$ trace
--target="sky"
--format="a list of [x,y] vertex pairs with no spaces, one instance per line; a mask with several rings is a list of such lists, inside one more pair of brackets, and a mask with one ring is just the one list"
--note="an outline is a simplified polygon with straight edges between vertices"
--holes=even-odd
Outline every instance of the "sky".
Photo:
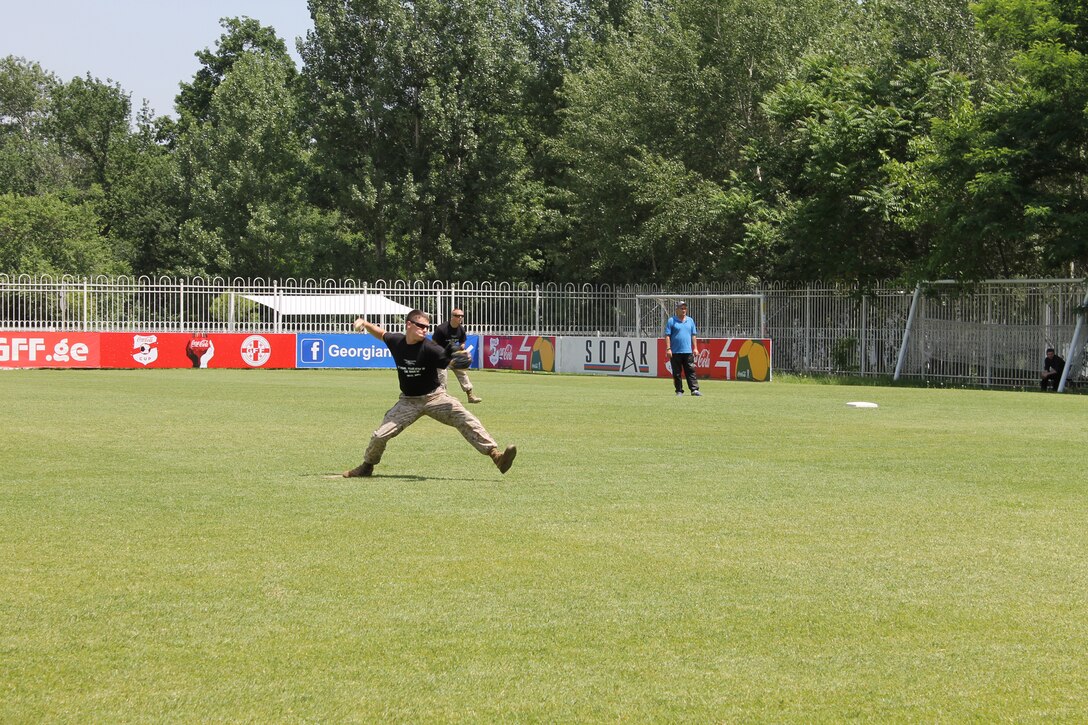
[[223,32],[218,20],[224,17],[249,16],[272,28],[284,40],[296,64],[302,65],[294,42],[312,27],[306,0],[17,0],[4,3],[0,25],[0,57],[11,55],[35,62],[65,81],[88,73],[102,81],[112,80],[131,96],[134,114],[146,98],[155,114],[175,116],[174,101],[180,83],[190,81],[201,66],[194,53],[214,46]]

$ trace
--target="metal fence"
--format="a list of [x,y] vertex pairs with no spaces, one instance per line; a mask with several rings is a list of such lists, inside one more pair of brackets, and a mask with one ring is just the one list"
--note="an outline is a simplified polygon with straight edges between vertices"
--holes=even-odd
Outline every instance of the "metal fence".
[[[555,284],[546,285],[391,281],[355,282],[304,280],[269,281],[259,280],[116,278],[43,278],[0,275],[0,330],[252,332],[341,332],[349,330],[354,313],[283,314],[276,305],[260,304],[249,297],[284,299],[304,295],[372,294],[432,313],[440,323],[454,306],[464,308],[471,332],[496,335],[659,336],[669,305],[639,306],[644,298],[692,299],[689,306],[703,337],[765,336],[772,338],[775,371],[799,373],[842,373],[910,378],[944,384],[1014,387],[1035,386],[1046,346],[1052,346],[1069,358],[1071,382],[1086,379],[1084,334],[1072,347],[1088,298],[1086,280],[995,280],[964,286],[948,282],[928,283],[912,289],[888,284],[865,289],[838,286],[676,287]],[[739,305],[722,304],[715,296],[732,295],[747,301]]]

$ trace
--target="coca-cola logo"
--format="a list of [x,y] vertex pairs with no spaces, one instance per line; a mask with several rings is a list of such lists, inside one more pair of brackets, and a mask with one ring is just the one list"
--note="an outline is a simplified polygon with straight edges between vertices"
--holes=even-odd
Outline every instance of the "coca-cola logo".
[[158,356],[157,335],[134,335],[132,344],[133,348],[132,358],[139,364],[146,366],[157,360]]
[[194,333],[192,338],[187,342],[186,349],[186,353],[194,368],[208,368],[209,364],[215,353],[215,349],[213,341],[208,337],[207,333]]
[[493,343],[489,352],[489,360],[492,365],[496,365],[501,361],[512,361],[514,358],[514,351],[511,343],[501,347]]

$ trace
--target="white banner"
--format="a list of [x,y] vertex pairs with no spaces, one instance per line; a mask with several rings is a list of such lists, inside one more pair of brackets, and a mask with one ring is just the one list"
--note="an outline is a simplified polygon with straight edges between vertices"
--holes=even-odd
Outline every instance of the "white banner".
[[562,373],[620,375],[647,377],[657,377],[658,368],[657,351],[657,338],[579,337],[559,337],[557,341],[558,350],[556,371]]

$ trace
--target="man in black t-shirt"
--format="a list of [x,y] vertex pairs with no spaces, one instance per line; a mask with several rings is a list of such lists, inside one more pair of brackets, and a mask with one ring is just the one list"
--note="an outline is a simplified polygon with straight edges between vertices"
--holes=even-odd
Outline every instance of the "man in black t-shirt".
[[357,331],[365,330],[385,342],[396,364],[401,394],[397,402],[386,414],[379,428],[373,432],[361,465],[343,473],[344,477],[371,477],[374,468],[380,461],[388,441],[424,415],[458,429],[468,442],[481,453],[489,455],[502,474],[508,471],[516,455],[516,446],[510,445],[501,451],[495,441],[478,420],[456,399],[449,395],[439,382],[438,371],[447,368],[455,358],[463,358],[469,355],[468,351],[444,348],[426,338],[430,317],[416,308],[407,314],[404,334],[388,332],[361,317],[356,320],[354,326]]
[[[459,308],[454,308],[451,313],[448,321],[437,326],[432,334],[432,340],[440,346],[447,349],[453,344],[455,350],[464,350],[467,340],[467,333],[463,324],[464,320],[464,311]],[[449,367],[453,370],[462,390],[467,394],[468,403],[479,403],[483,400],[473,392],[473,385],[468,376],[467,368],[471,361],[471,356],[464,359],[463,366],[455,359]],[[438,373],[441,386],[446,389],[448,373],[446,369],[439,369]]]
[[1041,390],[1045,393],[1051,384],[1056,392],[1059,386],[1065,363],[1064,359],[1056,355],[1054,348],[1048,346],[1046,353],[1041,374]]

